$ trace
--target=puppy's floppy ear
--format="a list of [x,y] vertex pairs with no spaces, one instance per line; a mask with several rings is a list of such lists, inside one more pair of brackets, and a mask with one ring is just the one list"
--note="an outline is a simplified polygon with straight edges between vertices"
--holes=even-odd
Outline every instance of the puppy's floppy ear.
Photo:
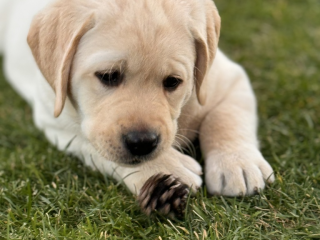
[[87,31],[94,27],[94,14],[83,8],[80,8],[71,4],[66,1],[57,1],[57,2],[38,13],[33,20],[28,36],[27,40],[33,55],[42,73],[55,92],[56,96],[54,114],[57,118],[61,113],[63,109],[67,95],[70,72],[74,56],[81,38]]
[[195,38],[196,44],[196,52],[195,75],[195,80],[197,97],[200,104],[204,106],[206,99],[206,86],[205,79],[207,72],[212,64],[217,50],[220,33],[221,20],[217,9],[215,5],[212,0],[204,0],[205,2],[206,16],[204,20],[206,24],[204,27],[202,21],[201,26],[198,25],[194,31]]

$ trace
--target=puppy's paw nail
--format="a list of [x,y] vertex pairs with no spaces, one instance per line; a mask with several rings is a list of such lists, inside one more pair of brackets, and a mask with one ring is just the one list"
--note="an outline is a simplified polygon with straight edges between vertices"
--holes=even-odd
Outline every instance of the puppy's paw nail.
[[187,199],[189,192],[189,187],[171,175],[158,174],[149,178],[141,189],[138,199],[142,211],[148,215],[155,211],[157,211],[163,215],[167,215],[171,217],[176,217],[180,218],[183,217],[186,206]]

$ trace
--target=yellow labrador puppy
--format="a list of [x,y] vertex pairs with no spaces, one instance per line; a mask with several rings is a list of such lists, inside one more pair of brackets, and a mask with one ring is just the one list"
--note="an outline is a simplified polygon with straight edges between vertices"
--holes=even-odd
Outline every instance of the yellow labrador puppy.
[[220,18],[213,2],[209,0],[32,0],[17,1],[0,0],[4,6],[9,1],[10,15],[1,22],[7,27],[4,31],[4,44],[5,68],[8,79],[15,89],[33,106],[35,124],[45,132],[48,139],[62,150],[70,144],[67,151],[79,157],[88,165],[123,182],[133,193],[140,194],[143,207],[149,212],[161,208],[167,214],[171,208],[178,208],[182,197],[186,192],[186,185],[196,191],[202,184],[202,169],[196,160],[179,152],[175,147],[186,143],[186,138],[192,140],[199,137],[205,164],[204,172],[207,189],[211,194],[231,196],[250,195],[264,188],[266,181],[274,181],[273,170],[259,151],[256,131],[257,127],[256,100],[247,76],[242,68],[230,60],[217,48],[220,29]]

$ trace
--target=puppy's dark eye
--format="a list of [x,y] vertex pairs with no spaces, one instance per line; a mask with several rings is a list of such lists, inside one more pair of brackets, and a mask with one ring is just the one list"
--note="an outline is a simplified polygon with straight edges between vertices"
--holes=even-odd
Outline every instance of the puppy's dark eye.
[[182,82],[182,80],[178,78],[170,76],[171,77],[167,77],[163,82],[163,85],[165,90],[170,92],[175,91]]
[[95,75],[103,84],[109,87],[115,87],[120,85],[122,81],[123,77],[120,71],[114,71],[110,72],[96,72]]

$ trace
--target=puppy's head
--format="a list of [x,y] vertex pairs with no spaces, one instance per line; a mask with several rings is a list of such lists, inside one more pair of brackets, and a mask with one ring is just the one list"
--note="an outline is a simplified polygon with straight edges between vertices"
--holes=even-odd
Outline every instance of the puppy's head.
[[206,73],[214,58],[219,36],[220,19],[212,0],[143,0],[139,1],[125,0],[94,1],[76,0],[65,1],[59,0],[35,16],[28,37],[28,41],[38,66],[56,94],[54,115],[58,118],[68,95],[78,112],[83,134],[103,157],[110,160],[128,164],[132,164],[151,159],[172,145],[177,131],[177,122],[181,109],[188,101],[194,91],[197,95],[199,103],[204,105],[206,96],[205,85]]

